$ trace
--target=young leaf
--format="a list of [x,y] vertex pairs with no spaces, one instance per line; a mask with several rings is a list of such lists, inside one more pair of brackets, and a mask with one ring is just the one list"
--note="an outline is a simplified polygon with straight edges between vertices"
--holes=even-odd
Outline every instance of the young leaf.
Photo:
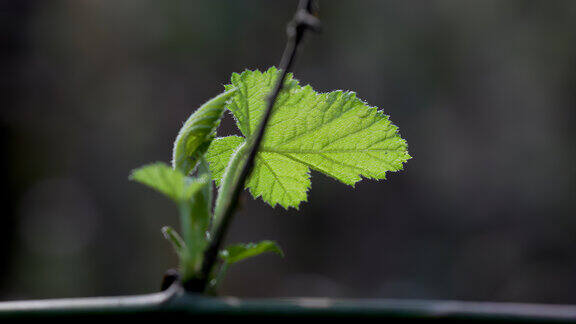
[[[236,119],[237,125],[244,136],[248,138],[257,127],[264,109],[268,97],[275,85],[279,70],[273,67],[263,74],[259,70],[253,71],[248,70],[241,74],[233,73],[231,78],[232,84],[224,86],[226,91],[238,89],[232,98],[227,103],[226,108],[230,110]],[[287,99],[286,93],[290,92],[299,88],[297,80],[293,79],[293,75],[290,73],[285,77],[283,88],[283,95],[279,96],[276,102],[277,107],[283,101]]]
[[[363,178],[385,179],[387,172],[402,170],[404,162],[411,158],[407,151],[407,142],[400,137],[397,128],[384,113],[360,100],[354,92],[342,91],[319,93],[308,85],[302,88],[290,73],[277,100],[259,151],[256,157],[253,172],[245,185],[255,198],[261,196],[263,200],[273,206],[279,204],[284,207],[298,207],[301,202],[307,200],[307,191],[310,186],[310,169],[318,171],[352,186]],[[232,84],[225,89],[238,89],[226,106],[233,114],[245,140],[251,136],[265,109],[266,97],[272,88],[279,73],[277,69],[271,68],[265,72],[247,70],[241,74],[232,74]],[[214,180],[219,181],[235,147],[242,143],[239,137],[225,137],[214,141],[208,150],[206,156],[212,170]]]
[[174,169],[181,170],[186,176],[193,170],[202,154],[205,152],[213,138],[223,113],[226,101],[233,95],[236,90],[231,87],[229,90],[208,101],[195,111],[188,119],[180,130],[174,144],[172,165]]
[[223,176],[229,161],[232,155],[236,150],[244,141],[243,137],[235,136],[226,136],[228,137],[218,138],[214,139],[209,149],[206,153],[205,157],[210,163],[210,169],[212,173],[212,177],[216,182],[219,186]]
[[222,262],[217,270],[211,275],[211,279],[209,283],[208,291],[214,292],[222,281],[230,265],[248,258],[256,256],[266,252],[272,252],[284,257],[284,253],[277,243],[273,241],[266,240],[258,243],[238,244],[230,246],[225,249],[220,251],[219,255]]
[[283,257],[284,253],[277,243],[273,241],[266,240],[258,243],[238,244],[230,246],[220,252],[220,256],[223,261],[228,264],[232,264],[243,260],[252,257],[259,255],[266,252],[273,252]]
[[168,165],[161,162],[151,164],[141,167],[132,171],[129,179],[146,185],[165,195],[178,203],[186,202],[197,192],[202,189],[209,180],[203,177],[195,179],[185,176],[185,174],[179,171],[173,169]]

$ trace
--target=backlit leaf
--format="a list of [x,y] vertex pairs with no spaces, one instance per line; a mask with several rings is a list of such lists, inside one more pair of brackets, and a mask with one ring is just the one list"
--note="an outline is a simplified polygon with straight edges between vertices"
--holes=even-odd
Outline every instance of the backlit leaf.
[[[279,204],[284,207],[298,207],[301,202],[307,200],[307,191],[310,187],[310,170],[316,170],[351,186],[363,178],[386,179],[386,172],[402,170],[404,162],[411,158],[407,151],[407,142],[400,137],[397,128],[383,112],[359,99],[354,92],[340,90],[327,93],[318,93],[309,85],[301,87],[290,73],[285,82],[285,87],[278,97],[251,175],[245,184],[254,197],[260,197],[272,206]],[[252,135],[264,112],[267,97],[274,85],[279,73],[277,69],[271,68],[266,72],[246,71],[241,74],[232,74],[232,84],[225,89],[239,89],[228,102],[227,107],[232,113],[244,138],[235,136],[216,139],[208,150],[206,156],[216,181],[220,180],[235,148]]]

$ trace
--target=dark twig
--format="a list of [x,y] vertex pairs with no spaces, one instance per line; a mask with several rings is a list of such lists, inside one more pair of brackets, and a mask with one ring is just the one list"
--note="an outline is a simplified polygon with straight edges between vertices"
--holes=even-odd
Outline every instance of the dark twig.
[[315,16],[316,12],[315,4],[313,0],[300,0],[297,10],[294,17],[287,27],[288,40],[281,61],[280,67],[281,73],[277,81],[273,90],[268,98],[266,109],[258,128],[256,131],[247,153],[247,159],[240,171],[238,178],[233,189],[232,197],[225,206],[220,225],[216,228],[210,245],[206,251],[202,269],[202,275],[198,282],[185,283],[186,290],[203,291],[206,289],[210,273],[216,262],[219,251],[231,220],[237,206],[239,197],[244,188],[244,184],[252,171],[256,155],[265,133],[265,129],[272,112],[275,101],[282,89],[286,75],[291,69],[297,52],[302,42],[302,40],[307,30],[319,31],[320,27],[320,20]]

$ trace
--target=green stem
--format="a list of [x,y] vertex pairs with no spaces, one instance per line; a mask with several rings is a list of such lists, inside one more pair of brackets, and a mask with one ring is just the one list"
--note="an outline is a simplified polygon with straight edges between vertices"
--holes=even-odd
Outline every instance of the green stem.
[[233,154],[223,176],[218,196],[216,200],[212,228],[212,232],[214,232],[221,227],[224,216],[226,212],[230,207],[233,202],[234,190],[238,184],[238,180],[239,172],[244,165],[246,152],[248,152],[250,147],[250,141],[243,142]]
[[195,288],[204,291],[207,286],[210,275],[217,260],[219,251],[229,224],[237,206],[239,197],[251,172],[259,148],[263,138],[267,123],[271,115],[276,99],[283,88],[285,77],[291,68],[298,49],[305,33],[308,29],[319,30],[319,21],[314,15],[313,0],[300,0],[298,8],[293,19],[287,26],[288,41],[282,57],[280,67],[281,71],[274,88],[269,96],[265,110],[256,130],[250,138],[246,141],[245,145],[237,150],[228,165],[218,197],[214,215],[214,223],[211,229],[212,236],[210,244],[205,253],[201,273],[201,280]]
[[195,267],[193,263],[194,257],[193,253],[192,253],[195,249],[195,243],[193,237],[193,222],[191,212],[191,208],[190,203],[184,202],[178,205],[182,235],[185,246],[181,253],[180,258],[180,270],[183,283],[184,282],[191,279],[194,275],[195,271]]
[[[180,203],[179,207],[183,238],[185,246],[181,254],[181,265],[182,281],[185,285],[189,281],[201,277],[201,272],[204,252],[208,244],[208,240],[207,233],[211,216],[212,196],[212,184],[209,180],[201,190],[192,197],[189,201]],[[210,178],[210,173],[207,161],[202,157],[199,162],[197,176]]]

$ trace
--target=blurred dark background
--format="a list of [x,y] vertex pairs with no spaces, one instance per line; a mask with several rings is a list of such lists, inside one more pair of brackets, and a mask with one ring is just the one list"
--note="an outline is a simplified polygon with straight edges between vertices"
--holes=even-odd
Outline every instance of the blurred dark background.
[[[353,189],[316,173],[309,199],[299,211],[268,208],[262,201],[244,197],[244,207],[234,220],[229,242],[277,239],[285,249],[285,260],[270,254],[235,266],[224,285],[224,293],[244,297],[304,296],[445,299],[564,303],[576,303],[576,151],[574,146],[576,113],[576,1],[446,1],[322,1],[320,9],[325,32],[309,37],[296,65],[295,77],[321,91],[348,89],[389,114],[409,143],[412,157],[404,170],[381,182],[363,181]],[[285,25],[294,12],[296,1],[159,1],[145,0],[99,1],[18,1],[0,1],[0,140],[1,144],[0,299],[10,299],[133,294],[157,291],[163,271],[176,264],[176,257],[159,232],[162,225],[177,225],[176,209],[161,196],[126,179],[130,170],[152,160],[170,161],[172,142],[181,124],[198,105],[221,92],[231,73],[254,68],[264,69],[278,63],[285,41]],[[227,116],[222,134],[234,132],[233,121]]]

